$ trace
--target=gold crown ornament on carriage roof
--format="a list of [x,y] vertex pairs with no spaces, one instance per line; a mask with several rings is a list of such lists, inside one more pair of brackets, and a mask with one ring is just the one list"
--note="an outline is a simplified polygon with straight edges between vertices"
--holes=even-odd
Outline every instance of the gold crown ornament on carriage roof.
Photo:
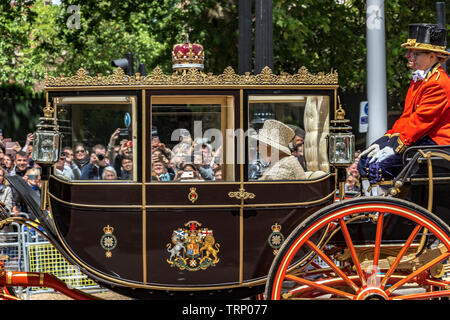
[[184,70],[193,68],[203,70],[204,66],[204,53],[203,46],[199,44],[191,43],[187,35],[185,43],[179,44],[174,44],[172,51],[172,61],[173,65],[172,68],[177,71],[178,70]]

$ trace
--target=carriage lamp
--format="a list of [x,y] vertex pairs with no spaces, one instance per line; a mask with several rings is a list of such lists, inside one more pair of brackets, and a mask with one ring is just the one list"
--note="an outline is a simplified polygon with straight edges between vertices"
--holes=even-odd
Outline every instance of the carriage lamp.
[[37,126],[37,130],[34,134],[34,139],[32,155],[32,159],[41,166],[50,166],[55,164],[59,158],[61,133],[58,130],[58,128],[54,114],[54,109],[48,104],[43,110],[45,116],[40,118],[40,122]]
[[338,167],[345,167],[351,165],[354,161],[354,150],[355,138],[351,131],[352,127],[347,124],[351,121],[345,119],[345,112],[340,105],[336,112],[336,120],[331,120],[330,133],[328,139],[328,151],[329,161],[331,165]]

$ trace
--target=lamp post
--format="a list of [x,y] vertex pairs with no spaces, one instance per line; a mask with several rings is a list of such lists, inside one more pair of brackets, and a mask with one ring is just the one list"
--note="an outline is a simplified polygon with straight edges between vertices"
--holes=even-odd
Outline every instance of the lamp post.
[[273,5],[272,0],[256,0],[255,7],[255,73],[260,73],[264,67],[268,66],[269,68],[273,70],[273,16],[272,18],[273,10]]
[[366,141],[367,147],[387,131],[387,105],[386,82],[386,65],[385,42],[385,29],[384,0],[367,0],[366,8],[367,58],[367,91],[369,108],[368,125],[368,133]]
[[[445,2],[436,2],[436,9],[437,23],[440,28],[446,28],[446,18],[445,14],[446,14]],[[442,67],[446,70],[446,63],[441,63]]]
[[247,72],[251,73],[252,69],[252,4],[252,0],[239,0],[239,26],[238,49],[238,73],[242,75]]

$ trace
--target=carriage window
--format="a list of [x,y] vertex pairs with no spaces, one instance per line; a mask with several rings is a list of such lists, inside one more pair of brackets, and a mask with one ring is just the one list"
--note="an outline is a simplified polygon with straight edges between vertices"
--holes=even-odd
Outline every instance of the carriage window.
[[191,182],[220,181],[234,181],[234,140],[225,139],[227,133],[234,131],[234,96],[151,96],[152,142],[151,172],[153,182]]
[[[259,95],[250,95],[248,100],[249,106],[248,180],[293,180],[314,179],[326,174],[329,170],[326,138],[329,132],[329,118],[330,100],[328,96],[296,95],[279,95],[275,96]],[[291,128],[295,132],[294,137],[290,139],[292,132],[287,127]]]
[[136,97],[65,97],[63,98],[55,98],[57,109],[59,130],[63,134],[60,159],[54,168],[54,174],[61,179],[74,180],[104,181],[111,180],[137,180],[137,174],[136,161],[137,157],[136,124]]

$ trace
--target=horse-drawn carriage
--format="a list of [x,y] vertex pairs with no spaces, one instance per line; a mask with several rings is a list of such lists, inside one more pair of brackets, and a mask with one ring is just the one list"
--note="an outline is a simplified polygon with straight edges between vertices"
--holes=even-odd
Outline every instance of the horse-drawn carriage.
[[[174,48],[174,67],[180,68],[167,76],[158,67],[148,75],[125,75],[120,67],[109,75],[90,76],[83,68],[71,77],[46,77],[47,104],[35,135],[33,158],[42,168],[41,201],[32,197],[20,177],[8,177],[9,182],[23,196],[39,222],[39,229],[68,261],[102,286],[122,294],[137,298],[242,298],[265,293],[266,299],[307,298],[389,299],[394,298],[426,299],[449,295],[450,222],[448,149],[441,147],[413,149],[405,153],[405,168],[384,197],[359,196],[345,201],[344,185],[347,167],[353,162],[354,139],[338,97],[338,76],[336,72],[313,74],[301,67],[296,74],[275,74],[267,67],[258,75],[238,75],[230,67],[218,76],[201,71],[202,54],[200,45],[183,44]],[[290,177],[259,179],[269,164],[260,157],[261,147],[252,137],[258,133],[268,118],[305,130],[303,147],[304,173],[301,179]],[[90,298],[87,294],[63,286],[48,275],[3,271],[0,275],[1,286],[53,286],[73,298]],[[55,167],[67,146],[78,154],[96,147],[90,158],[93,175],[82,172],[66,175]],[[10,217],[2,220],[2,224],[17,221],[31,226],[26,219]],[[162,163],[166,169],[159,175],[157,163]],[[106,179],[105,172],[112,167],[113,176]],[[129,159],[128,170],[120,164]]]

